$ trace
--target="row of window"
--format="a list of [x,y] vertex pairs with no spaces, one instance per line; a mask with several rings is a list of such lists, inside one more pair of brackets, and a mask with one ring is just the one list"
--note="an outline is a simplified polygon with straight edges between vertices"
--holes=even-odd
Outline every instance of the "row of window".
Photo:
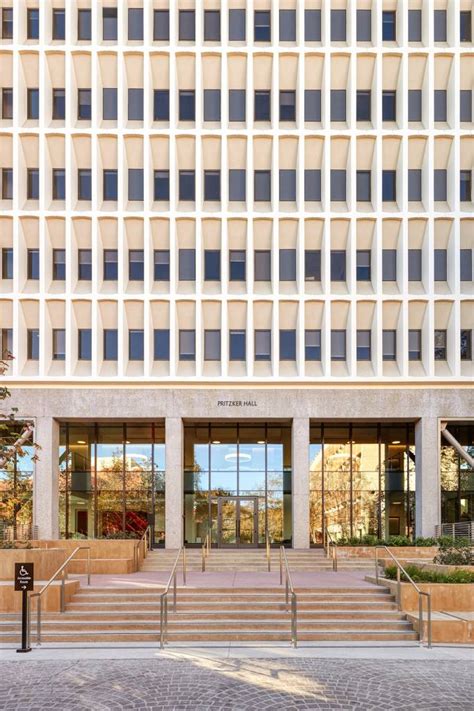
[[[246,89],[234,89],[228,91],[228,110],[229,122],[246,123]],[[217,89],[204,89],[203,94],[203,122],[221,122],[221,91]],[[304,91],[304,123],[321,123],[322,111],[321,90],[308,89]],[[347,122],[347,106],[348,92],[344,89],[330,90],[330,121],[334,123]],[[196,122],[195,90],[178,90],[177,115],[179,121]],[[297,96],[294,90],[280,90],[279,95],[279,121],[285,123],[296,123]],[[128,88],[127,93],[127,121],[144,121],[144,97],[142,88]],[[271,91],[258,89],[254,94],[254,122],[271,122]],[[169,90],[153,90],[153,121],[170,122]],[[371,90],[357,90],[356,95],[356,122],[371,122],[373,99]],[[102,89],[102,119],[116,121],[118,117],[118,99],[117,88],[109,87]],[[408,94],[408,122],[423,123],[423,90],[409,89]],[[382,121],[387,122],[397,122],[397,91],[383,90],[382,95]],[[448,90],[435,89],[434,94],[434,122],[443,123],[448,122]],[[91,88],[77,89],[77,119],[90,121],[92,113]],[[66,106],[65,88],[52,88],[51,120],[65,120]],[[459,118],[461,122],[472,122],[473,90],[461,89],[460,93]],[[1,119],[13,120],[13,87],[4,87],[1,91]],[[27,88],[27,120],[39,120],[39,88]]]
[[[228,9],[228,41],[247,42],[247,21],[245,9]],[[253,38],[256,43],[268,43],[272,42],[271,14],[270,10],[255,10],[253,17]],[[279,42],[297,42],[297,14],[295,9],[280,9],[279,14]],[[178,41],[196,42],[196,14],[194,9],[178,10],[178,21],[177,25]],[[305,9],[304,14],[304,42],[321,42],[322,34],[321,9]],[[219,10],[203,10],[203,41],[221,42],[221,14]],[[129,41],[144,42],[144,8],[128,8],[127,19],[127,37]],[[330,9],[330,42],[347,42],[347,14],[345,9]],[[102,41],[118,41],[118,9],[114,7],[102,7]],[[153,11],[153,41],[170,42],[170,24],[169,9]],[[372,11],[368,9],[357,9],[355,34],[357,42],[372,42]],[[421,9],[409,9],[408,14],[408,42],[422,43],[423,39],[423,14]],[[433,38],[435,42],[447,42],[448,32],[448,15],[446,10],[436,8],[433,12]],[[90,41],[92,37],[92,13],[90,9],[77,9],[77,41]],[[382,42],[397,42],[397,12],[393,10],[382,11]],[[51,15],[51,36],[53,41],[64,41],[66,33],[65,8],[53,8]],[[40,31],[40,8],[26,8],[26,39],[39,41]],[[459,11],[460,42],[472,42],[472,11]],[[13,8],[2,8],[1,39],[13,39],[13,27],[14,17]]]
[[[205,249],[203,253],[203,281],[221,281],[222,253],[217,249]],[[196,250],[189,248],[178,249],[178,280],[183,281],[196,281]],[[279,281],[297,281],[297,249],[279,249]],[[247,281],[247,254],[245,250],[229,249],[228,275],[230,281]],[[272,250],[254,250],[254,281],[272,281]],[[304,281],[321,282],[321,250],[308,250],[304,250]],[[345,282],[347,278],[347,250],[330,250],[330,280],[336,282]],[[170,250],[153,250],[153,280],[170,282]],[[372,281],[372,250],[356,250],[356,281],[367,282]],[[144,250],[130,249],[128,253],[128,281],[144,281]],[[103,280],[116,282],[119,274],[118,249],[103,249]],[[382,249],[382,281],[397,281],[397,249]],[[408,281],[422,281],[423,267],[423,253],[421,249],[408,249]],[[434,281],[448,281],[448,249],[434,249],[433,254]],[[77,278],[81,281],[90,281],[92,277],[92,249],[79,249]],[[66,279],[66,249],[52,249],[52,279],[61,281]],[[460,249],[460,281],[473,282],[472,249]],[[40,277],[40,249],[27,249],[27,278],[37,281]],[[2,279],[13,279],[13,248],[2,248]]]
[[[233,202],[247,202],[247,171],[243,169],[228,169],[228,201]],[[258,202],[272,202],[272,170],[255,170],[253,174],[253,201]],[[279,181],[279,202],[297,202],[297,169],[282,169],[278,171]],[[318,169],[304,169],[304,202],[322,202],[322,171]],[[221,170],[203,170],[203,201],[208,202],[221,202]],[[178,170],[177,200],[194,202],[196,198],[196,176],[194,170]],[[342,169],[330,169],[330,200],[334,202],[347,202],[347,171]],[[155,170],[153,174],[153,201],[158,202],[170,202],[170,170]],[[359,202],[372,202],[373,170],[357,170],[355,199]],[[128,169],[128,201],[144,201],[144,169]],[[102,171],[102,200],[114,202],[118,201],[118,170],[107,169]],[[423,171],[419,169],[407,169],[408,200],[418,202],[423,201]],[[397,202],[397,170],[382,170],[382,202]],[[433,200],[446,202],[448,198],[448,169],[433,169]],[[80,168],[77,172],[77,201],[92,201],[92,170]],[[62,169],[52,169],[51,199],[64,201],[66,197],[66,171]],[[28,200],[40,200],[40,174],[38,168],[28,168],[27,173],[26,196]],[[461,170],[459,176],[459,198],[461,202],[472,202],[472,170]],[[13,200],[13,169],[4,167],[1,171],[1,199]]]
[[[247,357],[247,330],[230,330],[228,334],[229,361],[245,361]],[[296,361],[297,349],[297,333],[295,329],[279,329],[279,360],[284,361]],[[256,329],[254,333],[254,356],[256,361],[270,361],[272,357],[272,332],[268,329]],[[192,329],[181,329],[178,333],[179,361],[196,361],[196,332]],[[203,353],[204,361],[221,361],[221,331],[217,329],[204,330]],[[161,361],[170,359],[170,330],[156,328],[153,332],[153,359]],[[128,334],[128,359],[134,361],[144,361],[144,329],[129,329]],[[305,361],[321,361],[321,330],[305,330]],[[345,329],[331,330],[331,361],[345,361],[347,357],[347,338]],[[363,329],[356,332],[356,356],[358,361],[370,361],[372,357],[372,330]],[[107,361],[118,361],[118,329],[103,329],[103,358]],[[382,356],[384,361],[395,361],[397,357],[397,330],[382,331]],[[408,332],[408,360],[417,361],[422,360],[422,330],[411,328]],[[52,329],[52,360],[66,360],[66,329]],[[92,329],[78,329],[78,360],[92,360]],[[434,333],[434,360],[447,360],[447,330],[437,329]],[[27,356],[29,360],[39,360],[39,329],[27,329]],[[469,330],[460,330],[460,360],[472,360],[471,338],[473,333]],[[3,357],[11,353],[13,333],[12,329],[1,329]]]

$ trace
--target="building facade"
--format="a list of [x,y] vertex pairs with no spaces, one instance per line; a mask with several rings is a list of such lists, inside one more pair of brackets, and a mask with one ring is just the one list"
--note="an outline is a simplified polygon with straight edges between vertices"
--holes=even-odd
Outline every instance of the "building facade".
[[[135,535],[151,525],[156,546],[200,545],[210,530],[216,546],[263,546],[267,532],[272,542],[301,548],[322,543],[325,529],[338,538],[399,535],[433,535],[436,524],[474,519],[472,354],[474,225],[472,179],[474,160],[472,3],[468,0],[406,1],[242,0],[102,0],[0,0],[0,250],[0,327],[2,352],[12,356],[5,376],[19,420],[34,423],[40,459],[12,458],[0,473],[0,524],[9,536],[32,526],[41,538]],[[441,435],[446,425],[456,445]]]

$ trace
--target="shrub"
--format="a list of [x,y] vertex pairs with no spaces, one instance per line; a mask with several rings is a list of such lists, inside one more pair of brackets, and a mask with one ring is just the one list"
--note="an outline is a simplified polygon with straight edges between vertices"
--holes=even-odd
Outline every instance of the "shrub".
[[31,549],[32,545],[30,541],[16,541],[4,540],[0,542],[0,549],[6,549],[10,550],[15,549]]
[[127,532],[123,532],[119,531],[117,532],[111,532],[103,536],[100,536],[101,539],[112,540],[123,540],[136,539],[140,538],[141,534],[137,533]]
[[474,554],[469,544],[464,546],[459,546],[441,547],[433,562],[438,564],[451,565],[474,565]]
[[[426,570],[414,565],[408,565],[404,568],[414,582],[423,582],[461,584],[465,584],[474,583],[474,572],[468,571],[458,570],[448,573]],[[385,567],[385,577],[391,580],[395,580],[397,576],[397,566],[393,565]],[[401,581],[407,581],[406,576],[401,572]]]
[[422,546],[426,547],[438,545],[438,539],[432,537],[422,538],[424,537],[419,537],[413,540],[405,536],[390,536],[387,540],[380,539],[376,536],[371,534],[367,534],[361,538],[357,537],[341,537],[338,541],[338,546],[370,546],[383,545],[397,547],[401,547]]

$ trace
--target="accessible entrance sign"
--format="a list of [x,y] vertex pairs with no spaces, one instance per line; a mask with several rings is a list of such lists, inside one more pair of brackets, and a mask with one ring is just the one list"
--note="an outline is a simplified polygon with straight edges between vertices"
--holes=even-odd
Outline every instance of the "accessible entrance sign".
[[15,577],[14,582],[15,586],[14,590],[22,593],[22,629],[21,648],[16,650],[19,654],[31,651],[29,644],[28,613],[28,592],[34,590],[34,563],[15,563]]

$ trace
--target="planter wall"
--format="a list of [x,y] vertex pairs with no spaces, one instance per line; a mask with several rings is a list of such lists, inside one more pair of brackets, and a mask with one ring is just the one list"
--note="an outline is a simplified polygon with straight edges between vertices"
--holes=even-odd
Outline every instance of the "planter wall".
[[[398,546],[400,547],[392,546],[387,548],[397,559],[416,559],[420,558],[432,560],[438,552],[438,546]],[[338,557],[365,558],[375,558],[375,546],[338,546]],[[384,555],[384,549],[379,549],[378,554],[381,559]]]

